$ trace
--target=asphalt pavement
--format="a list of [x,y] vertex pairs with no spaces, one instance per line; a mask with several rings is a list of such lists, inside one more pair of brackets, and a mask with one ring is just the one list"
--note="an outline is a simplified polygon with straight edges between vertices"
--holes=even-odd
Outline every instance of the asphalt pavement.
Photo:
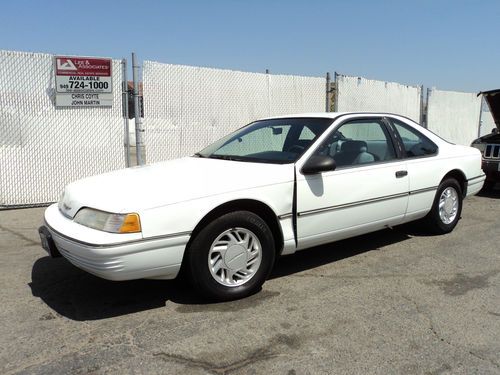
[[442,236],[428,236],[418,227],[407,225],[311,249],[280,259],[271,277],[260,292],[246,299],[225,303],[205,303],[182,281],[163,281],[143,280],[123,282],[106,281],[81,271],[63,259],[50,259],[40,246],[37,230],[42,221],[44,208],[0,211],[0,373],[7,374],[279,374],[500,374],[500,190],[465,200],[461,221],[453,233]]

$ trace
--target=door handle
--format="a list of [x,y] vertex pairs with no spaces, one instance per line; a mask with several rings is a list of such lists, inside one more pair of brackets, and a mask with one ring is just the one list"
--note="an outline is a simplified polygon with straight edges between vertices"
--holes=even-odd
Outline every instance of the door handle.
[[397,178],[399,178],[404,177],[408,175],[408,171],[404,170],[399,171],[395,172],[396,179]]

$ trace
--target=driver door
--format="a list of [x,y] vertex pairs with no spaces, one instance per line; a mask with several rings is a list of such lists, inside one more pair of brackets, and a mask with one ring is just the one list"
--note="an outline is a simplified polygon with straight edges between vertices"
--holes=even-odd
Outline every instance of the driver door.
[[314,246],[376,230],[402,222],[405,214],[408,202],[409,184],[406,169],[406,162],[398,157],[392,139],[383,118],[370,118],[349,120],[338,127],[315,151],[313,155],[330,155],[336,162],[337,166],[335,170],[306,176],[297,170],[297,227],[298,249]]

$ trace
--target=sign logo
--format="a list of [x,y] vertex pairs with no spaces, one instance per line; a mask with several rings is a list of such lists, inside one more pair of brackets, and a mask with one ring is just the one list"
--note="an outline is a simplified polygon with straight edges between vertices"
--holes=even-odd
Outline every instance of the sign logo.
[[66,59],[58,58],[57,60],[56,58],[57,64],[57,69],[59,70],[70,71],[74,71],[78,70],[71,60],[72,59]]

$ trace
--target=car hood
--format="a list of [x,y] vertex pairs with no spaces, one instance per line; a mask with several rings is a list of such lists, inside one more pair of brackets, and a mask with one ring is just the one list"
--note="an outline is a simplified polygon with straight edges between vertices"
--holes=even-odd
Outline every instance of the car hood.
[[283,183],[293,181],[293,164],[271,164],[243,162],[192,157],[178,159],[137,167],[129,168],[87,178],[71,183],[66,187],[59,206],[65,215],[73,217],[81,207],[91,207],[104,211],[120,213],[141,211],[145,209],[167,205],[204,197],[262,186]]
[[476,144],[481,143],[496,144],[500,144],[500,133],[494,134],[495,133],[491,133],[478,138],[471,143]]
[[500,132],[500,89],[496,89],[498,90],[493,90],[489,91],[481,92],[477,95],[482,95],[486,101],[490,110],[492,116],[496,125]]

